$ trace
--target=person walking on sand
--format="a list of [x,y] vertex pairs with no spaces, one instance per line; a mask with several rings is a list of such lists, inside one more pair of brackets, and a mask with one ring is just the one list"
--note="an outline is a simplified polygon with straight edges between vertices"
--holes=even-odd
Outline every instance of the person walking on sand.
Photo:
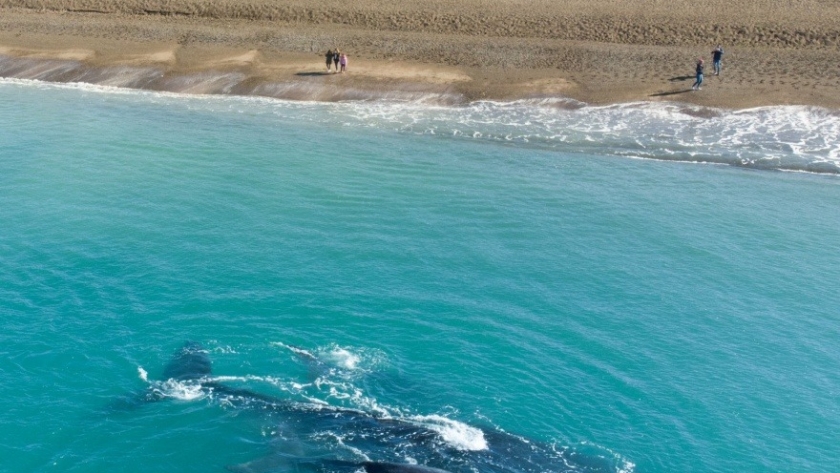
[[340,54],[340,49],[336,48],[333,56],[335,72],[338,72],[339,68]]
[[704,61],[701,56],[698,60],[696,66],[696,80],[692,87],[692,90],[701,90],[701,86],[703,81]]
[[724,52],[720,44],[712,51],[713,61],[714,75],[718,76],[720,75],[721,65],[722,56]]
[[348,58],[346,54],[341,52],[340,57],[340,64],[341,68],[340,71],[341,73],[346,72],[346,70],[348,63]]
[[326,67],[328,73],[329,71],[334,59],[333,52],[332,50],[328,50],[325,56],[326,60]]

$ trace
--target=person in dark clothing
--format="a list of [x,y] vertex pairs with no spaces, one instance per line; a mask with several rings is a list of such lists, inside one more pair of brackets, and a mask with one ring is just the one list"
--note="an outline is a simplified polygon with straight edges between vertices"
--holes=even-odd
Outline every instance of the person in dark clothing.
[[702,58],[698,58],[696,69],[696,80],[692,87],[692,90],[700,90],[703,79],[704,65],[704,61]]
[[334,52],[333,61],[334,59],[334,67],[336,72],[338,72],[339,68],[340,52],[338,48],[336,48]]
[[717,77],[720,73],[722,56],[724,52],[721,46],[722,45],[718,45],[712,52],[713,58],[713,63],[714,73]]
[[326,66],[328,73],[330,70],[331,65],[333,62],[334,58],[332,50],[328,50],[325,56],[326,60]]

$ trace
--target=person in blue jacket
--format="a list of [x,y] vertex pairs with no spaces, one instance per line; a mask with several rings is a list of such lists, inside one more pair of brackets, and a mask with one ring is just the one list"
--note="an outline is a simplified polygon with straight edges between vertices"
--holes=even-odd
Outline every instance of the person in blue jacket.
[[724,52],[721,45],[717,45],[717,46],[712,52],[714,73],[717,77],[720,73],[722,56]]
[[696,66],[696,80],[692,87],[692,90],[700,90],[703,80],[704,64],[704,60],[699,57]]

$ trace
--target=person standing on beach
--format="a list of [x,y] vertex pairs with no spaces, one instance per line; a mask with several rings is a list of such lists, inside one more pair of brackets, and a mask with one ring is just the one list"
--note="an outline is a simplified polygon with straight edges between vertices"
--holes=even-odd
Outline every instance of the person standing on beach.
[[333,62],[334,58],[332,50],[328,50],[325,56],[326,60],[326,67],[328,73],[330,70],[331,65]]
[[335,70],[337,73],[339,69],[340,53],[340,52],[338,48],[336,48],[333,57]]
[[698,58],[696,66],[696,80],[692,87],[692,90],[701,90],[701,85],[703,81],[704,61],[702,58]]
[[341,67],[340,72],[346,72],[346,68],[348,64],[348,58],[346,54],[341,52],[340,57],[340,65]]
[[720,44],[712,51],[713,61],[714,75],[719,76],[721,68],[721,62],[722,56],[724,52]]

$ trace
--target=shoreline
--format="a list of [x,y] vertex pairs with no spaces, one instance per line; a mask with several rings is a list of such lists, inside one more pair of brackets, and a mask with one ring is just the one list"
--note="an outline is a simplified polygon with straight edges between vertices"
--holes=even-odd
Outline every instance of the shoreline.
[[[349,82],[341,83],[341,77],[336,77],[334,81],[320,83],[304,74],[299,80],[283,82],[273,82],[257,77],[251,77],[241,72],[210,69],[186,73],[170,73],[159,67],[114,65],[98,67],[86,65],[82,62],[69,59],[40,59],[17,58],[0,54],[0,79],[31,80],[54,84],[79,84],[120,88],[130,90],[195,95],[208,95],[249,96],[291,100],[325,102],[386,100],[423,102],[440,105],[458,105],[469,103],[460,95],[444,89],[415,84],[389,89],[373,87],[372,83],[363,83],[355,87]],[[311,73],[318,76],[327,74]]]
[[[375,31],[337,24],[316,27],[306,24],[262,20],[164,14],[137,15],[118,12],[67,12],[6,7],[10,0],[0,0],[0,77],[40,79],[55,82],[79,82],[172,92],[247,95],[315,101],[366,100],[378,97],[412,101],[420,97],[449,105],[483,100],[566,98],[594,106],[630,102],[673,102],[723,109],[740,109],[777,105],[801,105],[840,109],[840,47],[829,33],[827,43],[781,48],[738,45],[726,48],[721,77],[709,75],[711,44],[702,46],[631,44],[528,37],[398,31]],[[323,55],[335,43],[351,56],[347,74],[326,74]],[[703,90],[691,92],[694,59],[704,53],[708,64]],[[545,64],[545,58],[556,58],[557,65]]]
[[[835,177],[840,176],[840,165],[833,155],[836,147],[830,137],[836,134],[840,111],[816,106],[765,106],[741,110],[724,109],[674,102],[630,102],[600,105],[587,104],[560,97],[509,101],[442,102],[437,95],[427,95],[419,99],[379,95],[354,97],[338,102],[338,108],[328,105],[332,100],[295,99],[271,94],[201,93],[123,87],[85,82],[63,82],[0,78],[0,86],[4,83],[18,91],[31,90],[39,96],[63,89],[88,94],[153,98],[149,104],[201,104],[196,110],[217,110],[221,104],[222,112],[272,114],[287,107],[300,111],[307,121],[326,110],[343,116],[336,121],[320,118],[317,122],[329,125],[381,126],[412,134],[437,134],[501,144],[519,144],[544,151],[561,149],[564,153],[590,155],[594,144],[615,142],[616,133],[627,139],[624,146],[597,148],[606,157],[710,166],[725,166],[756,170],[810,174]],[[731,147],[732,138],[749,145],[734,154]],[[376,125],[367,120],[372,116],[380,118]],[[32,99],[31,91],[24,96]]]

